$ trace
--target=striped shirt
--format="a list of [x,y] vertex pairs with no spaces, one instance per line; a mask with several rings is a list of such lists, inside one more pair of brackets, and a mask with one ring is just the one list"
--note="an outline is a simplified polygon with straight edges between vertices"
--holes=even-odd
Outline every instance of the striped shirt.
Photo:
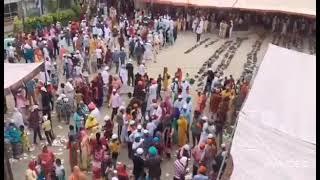
[[180,178],[185,176],[186,172],[186,167],[181,163],[179,159],[177,159],[174,164],[175,169],[175,173],[174,177],[180,179]]

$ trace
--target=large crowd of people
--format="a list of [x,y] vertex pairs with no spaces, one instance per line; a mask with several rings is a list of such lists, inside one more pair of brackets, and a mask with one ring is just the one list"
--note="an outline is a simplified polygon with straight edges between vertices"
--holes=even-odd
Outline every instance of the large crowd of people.
[[[207,69],[205,87],[195,98],[190,95],[193,81],[183,69],[178,68],[175,74],[170,75],[166,66],[158,77],[149,77],[146,67],[148,63],[157,60],[157,54],[163,49],[173,45],[181,31],[191,30],[197,35],[196,42],[200,41],[201,34],[218,30],[221,38],[231,37],[233,27],[248,21],[251,16],[234,13],[227,16],[204,11],[200,11],[196,13],[179,11],[175,14],[154,11],[138,10],[131,16],[117,12],[116,8],[111,7],[108,12],[98,11],[98,15],[91,19],[83,18],[79,21],[70,21],[66,27],[59,22],[41,29],[37,29],[30,33],[17,34],[15,44],[8,43],[7,55],[9,63],[24,62],[44,62],[46,68],[39,76],[26,83],[25,87],[12,92],[15,97],[15,112],[10,122],[5,125],[5,137],[11,145],[14,158],[19,158],[23,152],[30,152],[33,147],[46,138],[47,142],[37,159],[31,161],[26,171],[26,180],[55,179],[64,180],[69,176],[69,180],[84,179],[91,179],[86,172],[92,172],[92,179],[128,179],[132,176],[136,179],[159,179],[162,175],[160,163],[168,158],[177,158],[172,165],[175,171],[173,179],[182,180],[189,172],[188,165],[193,162],[192,175],[194,180],[216,179],[221,166],[226,167],[222,160],[227,154],[227,146],[223,141],[223,132],[225,128],[234,124],[236,114],[249,91],[249,82],[242,80],[236,80],[231,77],[223,77],[211,69]],[[296,41],[306,33],[314,33],[316,26],[305,20],[263,16],[264,27],[285,37],[289,32]],[[56,138],[51,123],[56,120],[69,125],[68,139],[66,143],[69,153],[68,163],[73,172],[67,175],[61,160],[56,157],[50,149]],[[117,159],[123,146],[126,145],[128,158],[132,160],[133,168],[131,175],[127,168],[127,164],[118,163]],[[32,129],[34,142],[30,142],[26,128]],[[111,114],[101,114],[101,108],[110,108]],[[134,91],[123,94],[128,87],[132,87]],[[55,109],[56,119],[51,115]],[[196,102],[194,108],[192,102]]]

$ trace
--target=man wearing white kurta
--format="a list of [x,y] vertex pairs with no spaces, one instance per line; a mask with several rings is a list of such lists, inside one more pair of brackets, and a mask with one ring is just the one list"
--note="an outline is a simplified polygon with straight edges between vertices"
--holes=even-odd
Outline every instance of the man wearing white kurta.
[[215,135],[216,130],[215,125],[210,123],[209,125],[208,120],[208,118],[206,117],[202,117],[202,121],[203,120],[207,121],[203,124],[202,132],[200,138],[199,144],[204,143],[206,143],[208,138],[212,138],[216,136]]
[[149,89],[149,94],[147,104],[147,109],[145,110],[149,111],[151,107],[152,103],[152,100],[157,98],[157,92],[156,94],[157,90],[157,86],[158,86],[156,81],[154,80],[153,79],[152,84]]
[[101,74],[103,81],[104,85],[103,86],[104,93],[104,97],[106,97],[108,91],[108,87],[109,77],[110,76],[108,71],[109,69],[109,68],[107,65],[104,69],[104,72],[103,70]]
[[144,59],[147,60],[152,60],[153,58],[153,48],[151,42],[152,41],[147,41],[149,42],[145,43],[144,48],[145,46]]
[[201,35],[203,31],[204,22],[203,19],[201,19],[198,26],[196,27],[197,41],[198,43],[200,41]]
[[125,64],[121,65],[121,68],[119,74],[120,77],[124,86],[126,86],[128,81],[128,74]]
[[181,94],[184,100],[188,97],[188,92],[190,91],[190,87],[191,87],[188,81],[184,80],[183,79],[182,88],[182,94]]
[[144,64],[140,64],[138,68],[138,73],[142,76],[146,73]]

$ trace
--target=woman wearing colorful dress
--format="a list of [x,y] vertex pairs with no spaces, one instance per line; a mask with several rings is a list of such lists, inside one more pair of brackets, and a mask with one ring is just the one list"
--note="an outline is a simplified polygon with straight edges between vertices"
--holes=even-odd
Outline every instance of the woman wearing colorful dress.
[[74,166],[78,165],[78,143],[74,138],[74,136],[69,136],[69,138],[68,147],[67,147],[69,150],[69,157],[70,167],[72,170]]
[[80,145],[81,150],[80,153],[80,168],[83,170],[87,171],[89,169],[90,159],[90,149],[89,138],[85,130],[81,130],[83,131],[80,131],[80,136],[81,140]]
[[181,114],[179,120],[177,121],[178,127],[178,143],[179,147],[181,147],[186,144],[188,140],[187,139],[187,135],[188,131],[187,126],[188,128],[188,123],[186,118],[185,116]]

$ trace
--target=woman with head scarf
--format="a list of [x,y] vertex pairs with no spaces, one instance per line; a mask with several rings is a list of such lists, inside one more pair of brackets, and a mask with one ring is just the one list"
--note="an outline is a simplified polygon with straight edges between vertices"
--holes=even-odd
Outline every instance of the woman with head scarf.
[[69,180],[88,180],[87,176],[82,172],[81,171],[79,167],[78,166],[74,166],[72,169],[72,172],[70,176],[69,175]]
[[74,136],[69,136],[69,141],[67,147],[68,150],[69,148],[69,158],[70,166],[71,170],[74,166],[78,165],[78,149],[79,149],[78,145],[79,145],[77,141],[74,138]]
[[89,115],[95,118],[99,124],[102,124],[102,120],[101,113],[97,106],[96,107],[95,103],[91,102],[88,106],[90,113]]
[[100,133],[97,133],[96,135],[96,139],[95,143],[92,143],[92,150],[93,160],[92,164],[93,180],[97,180],[101,179],[103,174],[102,169],[102,162],[104,161],[105,157],[104,151],[105,151],[103,147],[103,143],[101,139],[100,138]]
[[[15,112],[21,111],[20,112],[22,115],[22,120],[24,120],[24,118],[26,115],[26,110],[28,109],[26,109],[28,102],[26,98],[26,91],[24,89],[20,88],[19,87],[18,91],[15,96],[15,109],[16,107]],[[18,119],[21,121],[21,118]],[[19,126],[21,125],[20,123]]]
[[160,163],[161,165],[161,159],[159,155],[158,157],[158,152],[156,148],[153,146],[151,146],[148,150],[148,154],[144,164],[145,164],[145,166],[148,170],[148,177],[149,179],[153,179],[160,180],[161,174],[161,168]]
[[37,161],[33,160],[29,163],[28,168],[25,173],[26,180],[37,180],[38,176],[38,174],[36,168],[36,162]]
[[84,118],[81,113],[81,109],[79,107],[75,113],[74,112],[73,119],[75,126],[76,130],[76,134],[77,133],[81,130],[79,129],[83,127],[83,122]]
[[206,166],[208,170],[207,172],[211,172],[213,168],[213,163],[216,157],[217,151],[217,147],[215,139],[209,135],[208,138],[204,151],[204,152],[201,158],[200,162]]
[[187,143],[188,141],[187,137],[188,131],[188,122],[186,118],[183,114],[180,114],[180,117],[177,122],[178,126],[178,143],[179,147],[181,147]]
[[95,133],[96,132],[98,127],[99,127],[99,124],[95,117],[94,117],[91,115],[89,115],[86,121],[85,126],[85,127],[89,134]]
[[118,180],[129,180],[129,175],[126,169],[126,165],[124,164],[120,164],[117,168],[117,174]]
[[103,104],[103,84],[104,86],[103,80],[101,74],[102,73],[98,73],[98,76],[96,77],[97,89],[97,95],[98,99],[97,103],[98,102],[97,106],[100,108]]
[[185,178],[186,173],[187,174],[188,158],[184,156],[181,158],[176,160],[174,164],[175,172],[174,178],[172,179],[177,180],[184,180]]
[[54,166],[55,157],[53,153],[54,152],[49,151],[47,147],[48,146],[44,146],[42,150],[42,152],[39,156],[38,159],[39,157],[40,164],[43,168],[45,175],[46,179],[50,176],[53,170]]
[[176,73],[175,74],[175,78],[178,78],[179,85],[182,81],[182,72],[181,68],[178,68]]
[[219,104],[220,104],[222,100],[222,96],[219,89],[216,89],[211,96],[210,101],[210,112],[215,113],[218,111]]
[[80,131],[80,150],[81,148],[80,155],[80,168],[87,171],[89,167],[90,161],[90,150],[89,137],[86,131],[84,129]]

